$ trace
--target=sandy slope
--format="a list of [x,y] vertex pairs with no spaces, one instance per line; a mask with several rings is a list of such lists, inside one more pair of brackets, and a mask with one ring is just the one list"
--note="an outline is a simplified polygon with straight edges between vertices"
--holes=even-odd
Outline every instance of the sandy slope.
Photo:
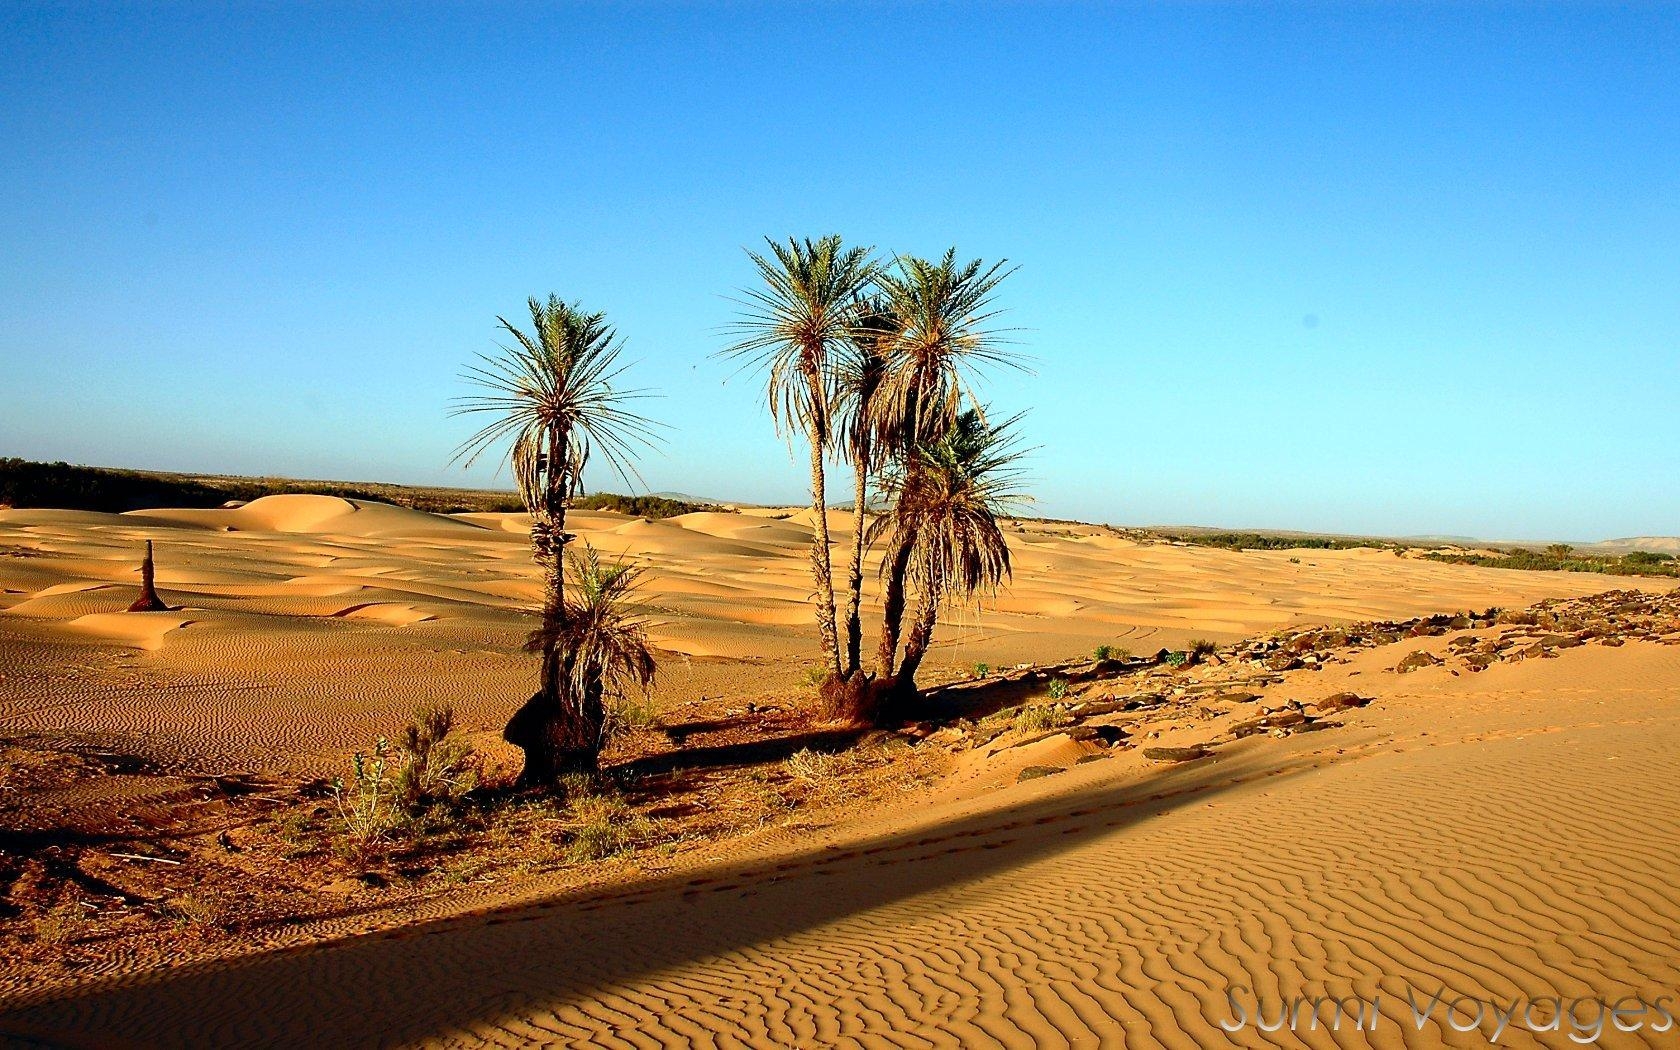
[[[1680,834],[1680,647],[1637,642],[1620,649],[1589,647],[1456,678],[1440,667],[1402,677],[1386,672],[1410,642],[1371,651],[1319,674],[1296,672],[1281,693],[1309,700],[1350,685],[1378,698],[1339,729],[1278,740],[1254,737],[1194,765],[1154,766],[1130,753],[1047,780],[981,793],[959,786],[911,812],[864,822],[679,879],[454,918],[327,947],[117,982],[0,1016],[0,1027],[72,1046],[256,1046],[325,1045],[653,1045],[1226,1046],[1227,986],[1248,986],[1269,1015],[1281,996],[1383,996],[1384,1016],[1374,1032],[1239,1033],[1234,1045],[1485,1046],[1493,1028],[1457,1034],[1435,1019],[1419,1033],[1407,1023],[1406,994],[1492,997],[1674,995],[1680,986],[1680,889],[1672,871]],[[1675,1033],[1629,1035],[1606,1028],[1598,1046],[1672,1045]],[[1563,1036],[1506,1031],[1499,1046],[1573,1045]]]
[[[232,768],[322,771],[402,720],[420,702],[447,698],[487,747],[530,686],[532,667],[519,647],[538,593],[522,516],[474,514],[449,518],[334,497],[286,494],[228,510],[159,510],[120,515],[58,511],[0,511],[0,616],[0,733],[69,730],[110,735],[167,766],[219,772]],[[1512,605],[1603,589],[1603,581],[1575,574],[1526,574],[1429,563],[1372,550],[1244,553],[1124,541],[1091,526],[1012,527],[1015,585],[942,626],[928,664],[931,676],[973,665],[1060,660],[1108,642],[1145,652],[1200,636],[1228,640],[1294,623],[1399,616],[1474,606]],[[814,662],[807,552],[810,513],[789,515],[699,513],[653,522],[608,513],[574,512],[568,526],[610,556],[637,559],[652,567],[643,596],[654,642],[666,650],[659,696],[664,702],[719,695],[784,699]],[[137,594],[139,549],[148,537],[157,543],[159,587],[179,612],[139,618],[119,614]],[[850,515],[836,512],[833,531],[847,535]]]

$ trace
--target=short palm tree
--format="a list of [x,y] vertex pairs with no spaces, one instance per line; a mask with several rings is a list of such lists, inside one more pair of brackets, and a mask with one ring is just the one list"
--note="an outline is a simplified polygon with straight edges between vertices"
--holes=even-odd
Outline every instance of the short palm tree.
[[917,445],[909,454],[909,461],[884,478],[884,489],[894,498],[891,511],[875,524],[875,538],[884,541],[891,560],[901,555],[918,594],[917,612],[904,644],[902,661],[882,673],[894,681],[890,692],[902,703],[915,696],[915,676],[929,646],[941,606],[998,587],[1011,573],[1010,551],[997,518],[1027,498],[1019,491],[1021,450],[1013,431],[1019,415],[993,427],[978,410],[969,409],[937,440]]
[[643,621],[631,614],[631,599],[644,569],[625,562],[603,563],[598,551],[585,541],[582,552],[568,550],[565,556],[571,584],[564,599],[563,615],[547,620],[531,634],[526,649],[544,654],[557,653],[563,693],[575,714],[555,727],[532,725],[530,731],[539,735],[558,729],[565,737],[557,742],[563,752],[597,754],[607,738],[612,713],[632,687],[645,692],[652,685],[657,668]]
[[768,405],[778,433],[790,438],[797,431],[809,442],[813,517],[812,569],[816,587],[816,616],[827,670],[836,679],[844,674],[837,632],[827,509],[825,460],[831,449],[837,357],[850,342],[854,301],[872,280],[876,269],[867,248],[845,248],[837,234],[815,240],[790,238],[786,243],[768,240],[769,255],[747,252],[764,285],[744,292],[743,315],[732,328],[737,341],[723,352],[765,371]]
[[506,738],[525,752],[524,783],[550,784],[565,771],[596,766],[599,748],[599,725],[591,725],[586,697],[574,693],[566,672],[573,664],[565,648],[568,640],[564,558],[566,510],[572,498],[582,491],[584,468],[595,451],[625,480],[636,476],[631,456],[637,447],[652,444],[655,425],[627,407],[644,392],[620,389],[622,342],[603,315],[551,296],[547,302],[530,298],[531,331],[527,333],[499,316],[500,327],[513,339],[497,356],[485,355],[462,376],[488,392],[458,400],[454,414],[491,413],[496,417],[460,445],[455,457],[467,464],[506,441],[516,487],[532,519],[532,554],[544,577],[541,641],[541,687],[507,725]]

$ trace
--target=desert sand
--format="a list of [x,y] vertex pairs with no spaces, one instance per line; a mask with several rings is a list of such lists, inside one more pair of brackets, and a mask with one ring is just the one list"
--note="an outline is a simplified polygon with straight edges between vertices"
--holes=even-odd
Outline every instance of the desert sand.
[[[528,882],[429,898],[392,919],[348,914],[286,932],[274,951],[236,951],[174,969],[112,964],[74,986],[8,989],[0,1032],[62,1046],[272,1046],[321,1045],[1482,1046],[1493,1030],[1411,1025],[1405,997],[1680,996],[1680,647],[1659,636],[1558,649],[1469,671],[1451,646],[1495,633],[1483,627],[1346,650],[1323,665],[1261,676],[1257,695],[1200,704],[1194,674],[1136,744],[1219,747],[1203,760],[1172,764],[1060,734],[956,751],[943,776],[892,805],[753,836],[656,875]],[[517,651],[537,586],[518,516],[435,516],[323,497],[283,496],[229,510],[132,513],[0,512],[0,734],[92,734],[179,771],[323,773],[430,697],[452,700],[484,748],[531,685],[531,659]],[[1201,636],[1225,643],[1290,628],[1531,603],[1632,587],[1630,580],[1449,566],[1376,550],[1239,552],[1122,540],[1097,526],[1013,525],[1014,586],[940,629],[929,679],[962,679],[970,665],[1065,661],[1106,643],[1143,653]],[[595,546],[651,565],[645,601],[663,657],[660,704],[710,697],[797,703],[815,637],[806,616],[808,515],[700,513],[659,521],[576,513],[570,524]],[[1269,1018],[1289,996],[1382,996],[1384,1017],[1375,1031],[1222,1032],[1233,983]],[[1232,722],[1350,691],[1372,701],[1324,719],[1321,732],[1230,734]],[[147,537],[157,542],[159,590],[178,613],[120,615],[137,592],[136,552]],[[1676,1034],[1605,1027],[1599,1046],[1669,1045]],[[1564,1034],[1510,1029],[1500,1046],[1572,1045]],[[1446,660],[1402,676],[1392,668],[1418,649]],[[1029,764],[1063,771],[1017,784]],[[1232,663],[1208,681],[1241,682]]]

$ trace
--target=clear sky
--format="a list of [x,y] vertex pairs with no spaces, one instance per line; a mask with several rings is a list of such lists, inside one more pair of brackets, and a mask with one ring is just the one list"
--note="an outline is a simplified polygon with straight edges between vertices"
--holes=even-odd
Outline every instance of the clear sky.
[[463,363],[495,346],[494,319],[551,290],[607,311],[627,338],[636,381],[664,392],[648,409],[672,427],[669,446],[643,463],[649,488],[764,502],[799,500],[806,469],[772,434],[757,381],[713,357],[760,237],[833,233],[888,251],[1006,258],[1020,267],[1000,294],[1034,374],[1000,376],[985,392],[998,409],[1025,409],[1039,513],[1104,521],[1571,539],[1680,532],[1674,458],[1680,423],[1680,15],[1673,6],[1185,6],[646,4],[624,6],[211,4],[8,5],[0,19],[0,455],[151,468],[503,486],[507,476],[446,465],[471,422],[445,416]]

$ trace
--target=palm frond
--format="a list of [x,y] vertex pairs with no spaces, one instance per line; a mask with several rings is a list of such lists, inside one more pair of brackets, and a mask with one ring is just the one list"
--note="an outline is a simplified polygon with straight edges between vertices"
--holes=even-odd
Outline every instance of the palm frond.
[[451,415],[487,413],[495,417],[459,445],[451,459],[469,465],[487,452],[506,443],[516,486],[532,515],[556,513],[583,488],[583,470],[597,452],[625,482],[642,482],[632,460],[636,451],[656,444],[659,425],[629,408],[632,402],[650,396],[645,389],[623,389],[619,384],[627,366],[620,361],[624,343],[602,314],[551,295],[547,302],[530,298],[531,329],[528,333],[500,316],[499,327],[513,340],[496,355],[482,355],[461,376],[486,392],[455,399]]
[[743,368],[759,369],[766,377],[766,400],[778,434],[804,433],[821,448],[828,448],[835,389],[833,356],[849,339],[854,301],[873,279],[877,269],[869,248],[845,248],[838,234],[815,239],[789,238],[785,243],[767,239],[768,254],[747,251],[762,285],[743,291],[735,301],[742,315],[727,329],[735,341],[720,353],[741,360]]

